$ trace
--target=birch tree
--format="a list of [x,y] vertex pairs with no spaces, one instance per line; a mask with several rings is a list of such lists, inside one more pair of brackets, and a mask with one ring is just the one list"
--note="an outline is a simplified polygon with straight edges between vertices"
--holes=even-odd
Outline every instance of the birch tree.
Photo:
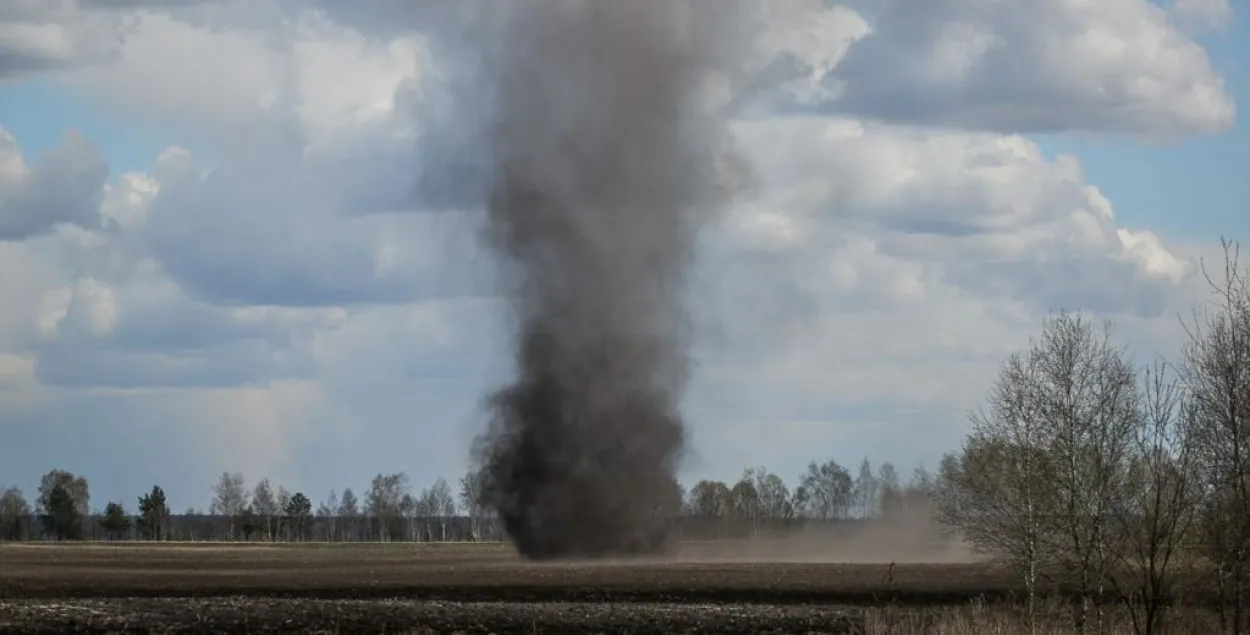
[[252,508],[256,515],[260,517],[268,541],[273,542],[275,538],[275,522],[280,510],[274,491],[268,478],[263,478],[255,486],[252,495]]
[[1137,421],[1139,397],[1136,371],[1128,361],[1126,349],[1112,342],[1112,328],[1108,322],[1099,330],[1079,314],[1062,313],[1048,320],[1030,352],[1037,382],[1033,388],[1042,420],[1043,442],[1051,456],[1050,486],[1054,489],[1056,507],[1046,516],[1052,521],[1056,553],[1061,554],[1061,569],[1071,572],[1077,596],[1073,609],[1073,624],[1078,633],[1086,630],[1091,607],[1101,607],[1111,571],[1112,555],[1108,550],[1115,523],[1116,498],[1124,491],[1127,464]]
[[1030,630],[1036,625],[1037,589],[1050,555],[1045,546],[1043,522],[1051,493],[1045,486],[1051,469],[1041,441],[1041,419],[1037,397],[1038,368],[1031,357],[1015,352],[1004,362],[984,406],[970,415],[971,431],[960,453],[943,461],[939,480],[944,484],[938,503],[938,518],[956,531],[980,553],[1011,567],[1022,577],[1026,591],[1026,613]]
[[1186,547],[1198,513],[1199,487],[1196,474],[1191,430],[1192,410],[1185,390],[1165,363],[1159,361],[1143,375],[1142,400],[1128,477],[1116,513],[1120,535],[1117,566],[1127,580],[1117,588],[1124,599],[1137,635],[1152,635],[1162,631],[1164,614],[1175,585],[1175,563]]
[[730,490],[730,513],[735,517],[750,522],[748,531],[753,535],[759,529],[760,507],[760,496],[755,484],[755,480],[753,472],[747,469],[739,480]]
[[32,513],[31,507],[20,489],[14,485],[0,492],[0,541],[26,539],[26,525],[27,517]]
[[812,461],[802,479],[802,486],[809,497],[809,505],[811,513],[816,519],[827,520],[844,517],[851,504],[853,482],[849,472],[835,461],[831,459],[822,464]]
[[448,483],[442,478],[438,478],[430,488],[430,505],[433,515],[438,519],[440,530],[440,540],[444,541],[448,540],[447,529],[449,520],[456,515],[457,509],[455,497]]
[[479,470],[471,469],[461,478],[459,496],[461,504],[469,517],[471,538],[473,540],[482,539],[483,522],[490,512],[489,508],[482,503],[483,489],[482,475]]
[[869,519],[877,513],[876,507],[878,491],[878,480],[874,474],[869,459],[865,457],[860,464],[854,484],[854,491],[855,503],[858,510],[858,516],[863,519]]
[[759,497],[759,502],[761,514],[771,520],[788,520],[793,517],[794,512],[791,502],[791,494],[783,479],[778,475],[759,467],[755,473],[756,477],[755,484]]
[[1221,615],[1228,632],[1243,633],[1247,625],[1246,597],[1250,580],[1247,569],[1250,564],[1250,276],[1240,270],[1238,246],[1224,241],[1224,263],[1223,280],[1217,281],[1203,265],[1203,274],[1214,295],[1203,311],[1196,311],[1191,324],[1186,325],[1188,340],[1182,355],[1181,374],[1192,403],[1194,456],[1206,496],[1202,504],[1201,528],[1205,554],[1213,565],[1220,597]]
[[325,541],[331,541],[338,540],[338,533],[336,523],[338,512],[338,500],[335,490],[330,490],[328,497],[317,507],[316,516],[320,519]]
[[403,533],[402,524],[403,513],[402,506],[404,495],[410,492],[410,484],[406,474],[400,472],[388,475],[379,474],[375,476],[366,495],[365,509],[367,514],[374,519],[377,525],[378,540],[389,541]]
[[343,539],[352,541],[360,539],[360,511],[357,498],[352,489],[347,486],[342,493],[337,512],[340,521]]
[[209,510],[211,514],[225,516],[227,520],[227,540],[234,540],[240,517],[247,506],[247,495],[243,476],[239,473],[223,472],[218,482],[213,488],[213,497]]

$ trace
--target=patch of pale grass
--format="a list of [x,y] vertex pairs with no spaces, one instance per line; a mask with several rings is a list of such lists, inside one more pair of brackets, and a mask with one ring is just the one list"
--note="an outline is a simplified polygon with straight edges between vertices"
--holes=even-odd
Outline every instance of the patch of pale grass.
[[[1068,606],[1057,603],[1045,604],[1037,609],[1034,628],[1030,628],[1021,605],[1006,606],[974,602],[963,606],[916,608],[892,607],[877,607],[864,609],[864,635],[1068,635],[1074,631]],[[1219,630],[1218,616],[1210,612],[1187,607],[1182,607],[1166,615],[1162,632],[1177,635],[1208,635]],[[1087,630],[1105,635],[1131,635],[1135,633],[1130,615],[1121,605],[1104,608],[1101,625],[1092,611],[1088,618]]]

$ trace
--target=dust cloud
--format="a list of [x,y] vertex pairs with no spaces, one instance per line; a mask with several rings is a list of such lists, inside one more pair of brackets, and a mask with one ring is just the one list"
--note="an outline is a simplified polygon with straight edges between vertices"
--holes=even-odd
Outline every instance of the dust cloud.
[[850,520],[838,525],[766,534],[743,540],[686,542],[673,552],[671,560],[688,563],[807,563],[852,564],[902,563],[957,564],[978,562],[978,558],[968,544],[949,538],[934,518],[917,515],[908,517],[862,521]]
[[698,233],[726,200],[721,168],[726,158],[726,131],[704,99],[706,82],[732,62],[735,37],[726,29],[737,3],[663,0],[526,0],[504,18],[499,40],[484,55],[490,78],[491,120],[486,135],[489,150],[487,236],[499,259],[516,323],[514,378],[489,396],[490,427],[474,446],[486,494],[482,502],[497,511],[520,554],[533,559],[614,556],[657,552],[666,542],[660,515],[676,487],[674,475],[686,436],[678,408],[687,377],[690,333],[683,291]]
[[752,537],[721,540],[690,540],[673,542],[665,553],[631,557],[560,559],[560,566],[595,567],[692,565],[842,564],[853,565],[929,564],[975,564],[984,561],[968,544],[947,535],[944,527],[928,514],[919,513],[896,517],[863,521],[847,520],[814,527],[763,532]]

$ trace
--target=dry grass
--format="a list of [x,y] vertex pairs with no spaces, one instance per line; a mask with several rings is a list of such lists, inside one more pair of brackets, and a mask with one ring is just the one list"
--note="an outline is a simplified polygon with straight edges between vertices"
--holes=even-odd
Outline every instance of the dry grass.
[[[893,634],[920,635],[1070,635],[1073,631],[1071,616],[1066,607],[1056,604],[1044,605],[1037,610],[1035,629],[1030,629],[1020,605],[1003,606],[974,601],[967,604],[945,607],[908,608],[904,607],[874,607],[863,609],[863,635],[889,635]],[[1198,609],[1182,609],[1166,616],[1163,632],[1174,635],[1206,635],[1220,631],[1218,617],[1212,613]],[[1133,635],[1132,618],[1124,607],[1109,607],[1103,612],[1101,624],[1091,621],[1088,631],[1105,635]]]

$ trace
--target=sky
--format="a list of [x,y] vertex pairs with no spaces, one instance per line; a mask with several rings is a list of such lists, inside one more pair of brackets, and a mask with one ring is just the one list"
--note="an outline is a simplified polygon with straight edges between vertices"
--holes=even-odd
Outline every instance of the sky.
[[[291,0],[18,0],[0,5],[0,482],[33,493],[43,472],[60,467],[90,478],[93,506],[134,497],[160,483],[175,507],[205,507],[223,470],[271,480],[319,501],[334,488],[364,490],[374,474],[405,471],[416,488],[464,473],[472,440],[485,424],[482,396],[507,378],[510,366],[507,311],[491,283],[492,261],[476,239],[481,210],[438,203],[441,170],[475,151],[465,112],[476,94],[451,33],[489,17],[491,3],[466,0],[453,12],[436,2]],[[793,483],[811,460],[894,462],[906,471],[958,446],[1003,357],[1026,345],[1049,313],[1063,308],[1110,320],[1139,361],[1174,354],[1185,337],[1178,321],[1207,296],[1197,263],[1221,259],[1220,239],[1250,240],[1250,133],[1238,113],[1250,93],[1250,27],[1226,0],[926,0],[764,0],[753,38],[743,46],[743,83],[724,82],[734,107],[721,111],[757,183],[704,229],[688,295],[696,337],[690,385],[682,404],[690,439],[681,479],[735,479],[746,466],[766,466]]]

